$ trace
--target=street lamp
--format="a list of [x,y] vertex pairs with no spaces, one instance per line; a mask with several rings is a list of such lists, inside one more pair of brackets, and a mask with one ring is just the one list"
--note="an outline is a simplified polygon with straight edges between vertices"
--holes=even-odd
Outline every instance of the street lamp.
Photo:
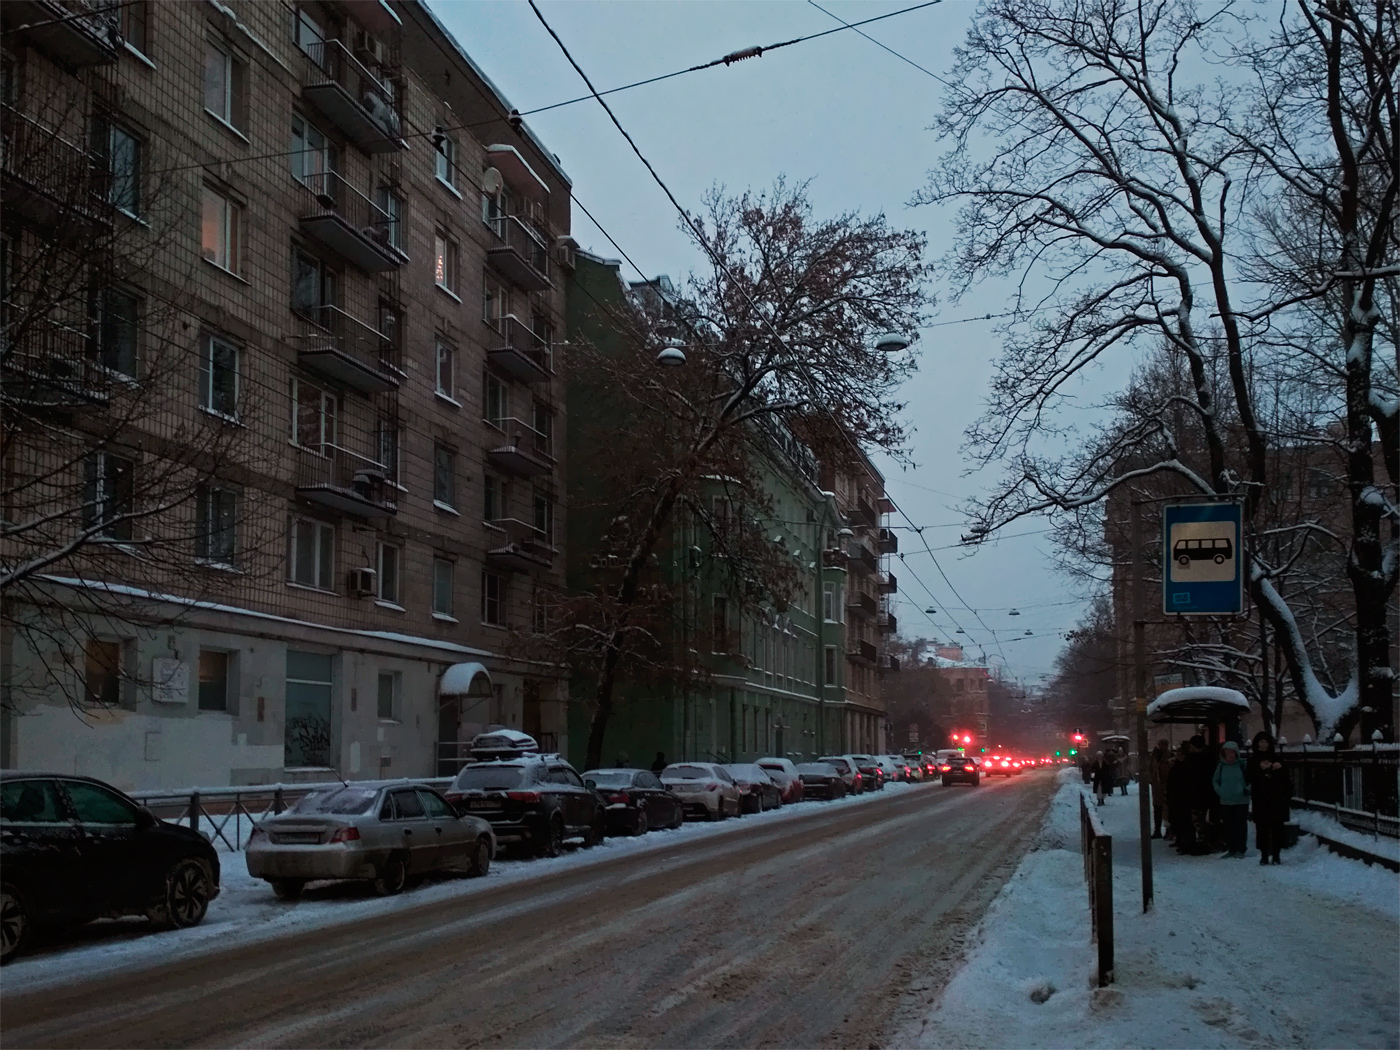
[[898,333],[891,332],[882,334],[875,339],[874,346],[875,350],[887,353],[903,351],[909,347],[910,341],[907,337]]

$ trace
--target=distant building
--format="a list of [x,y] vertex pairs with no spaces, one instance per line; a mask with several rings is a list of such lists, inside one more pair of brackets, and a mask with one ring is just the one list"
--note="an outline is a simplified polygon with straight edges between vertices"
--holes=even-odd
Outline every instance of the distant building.
[[[973,736],[971,748],[987,747],[990,727],[990,710],[988,686],[991,675],[985,663],[967,659],[962,646],[954,644],[935,645],[934,654],[926,658],[926,665],[934,669],[940,682],[939,692],[947,706],[945,716],[950,732]],[[940,742],[936,746],[948,746]]]

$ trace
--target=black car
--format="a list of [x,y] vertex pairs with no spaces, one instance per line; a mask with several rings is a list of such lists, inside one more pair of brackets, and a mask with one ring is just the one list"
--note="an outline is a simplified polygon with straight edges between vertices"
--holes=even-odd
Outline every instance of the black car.
[[865,790],[882,790],[885,785],[887,778],[886,772],[872,755],[850,755],[862,776]]
[[220,887],[219,858],[207,839],[192,829],[161,821],[117,789],[90,777],[4,771],[0,780],[0,961],[10,960],[42,926],[81,924],[102,917],[145,915],[162,930],[199,924]]
[[653,828],[679,828],[684,820],[683,805],[679,797],[665,787],[657,775],[647,770],[623,768],[585,771],[584,782],[601,794],[606,805],[606,826],[609,834],[640,835]]
[[841,772],[829,763],[818,762],[797,764],[796,768],[803,785],[803,797],[807,799],[824,799],[828,800],[846,797],[847,791],[846,782]]
[[571,765],[556,756],[526,755],[514,760],[474,762],[464,767],[444,796],[460,811],[489,821],[500,845],[517,844],[539,856],[558,856],[567,838],[581,838],[583,846],[590,847],[603,840],[605,833],[604,806],[601,796],[587,786]]
[[956,781],[967,783],[977,787],[980,780],[980,770],[976,762],[972,759],[964,757],[949,757],[940,764],[939,769],[943,785],[947,786]]

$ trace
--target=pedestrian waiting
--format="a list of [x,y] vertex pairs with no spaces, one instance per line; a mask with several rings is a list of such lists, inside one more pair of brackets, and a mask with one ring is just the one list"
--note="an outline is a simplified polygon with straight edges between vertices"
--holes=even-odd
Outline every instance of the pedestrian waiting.
[[1274,738],[1266,732],[1261,731],[1255,735],[1246,770],[1246,774],[1252,800],[1256,847],[1260,850],[1260,865],[1281,864],[1280,853],[1283,845],[1284,827],[1290,816],[1289,810],[1292,791],[1291,779],[1276,750]]
[[1234,741],[1227,741],[1222,747],[1211,783],[1220,803],[1227,851],[1224,856],[1231,858],[1242,858],[1246,855],[1249,793],[1249,786],[1244,765],[1239,760],[1239,747]]

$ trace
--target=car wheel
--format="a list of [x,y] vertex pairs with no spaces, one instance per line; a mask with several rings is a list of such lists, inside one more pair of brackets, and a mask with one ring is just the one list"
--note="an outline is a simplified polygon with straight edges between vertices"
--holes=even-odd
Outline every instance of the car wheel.
[[471,877],[484,877],[489,873],[491,861],[491,849],[489,840],[484,836],[477,839],[472,851],[468,872]]
[[710,819],[714,821],[722,821],[726,818],[727,814],[725,810],[725,802],[723,798],[717,799],[717,805],[715,810],[711,815]]
[[392,896],[401,893],[407,883],[407,870],[404,858],[399,854],[392,854],[382,865],[377,876],[373,879],[372,884],[375,893],[380,896]]
[[8,962],[24,949],[31,936],[32,924],[29,908],[23,895],[10,884],[4,884],[0,889],[0,963]]
[[980,780],[981,779],[977,776],[972,777],[971,786],[975,787],[979,786]]
[[674,811],[674,818],[669,827],[673,830],[678,829],[683,825],[685,820],[683,807],[676,805]]
[[212,874],[205,862],[191,857],[177,862],[166,875],[159,900],[147,910],[147,918],[162,929],[175,929],[192,927],[204,919],[212,892]]
[[639,809],[637,812],[637,817],[633,831],[633,836],[643,836],[649,829],[649,822],[645,809]]
[[564,834],[564,828],[562,819],[556,815],[549,820],[546,837],[540,844],[537,850],[537,856],[548,858],[557,857],[562,853]]
[[295,901],[301,897],[306,880],[291,878],[277,878],[269,880],[272,889],[277,899],[284,901]]

